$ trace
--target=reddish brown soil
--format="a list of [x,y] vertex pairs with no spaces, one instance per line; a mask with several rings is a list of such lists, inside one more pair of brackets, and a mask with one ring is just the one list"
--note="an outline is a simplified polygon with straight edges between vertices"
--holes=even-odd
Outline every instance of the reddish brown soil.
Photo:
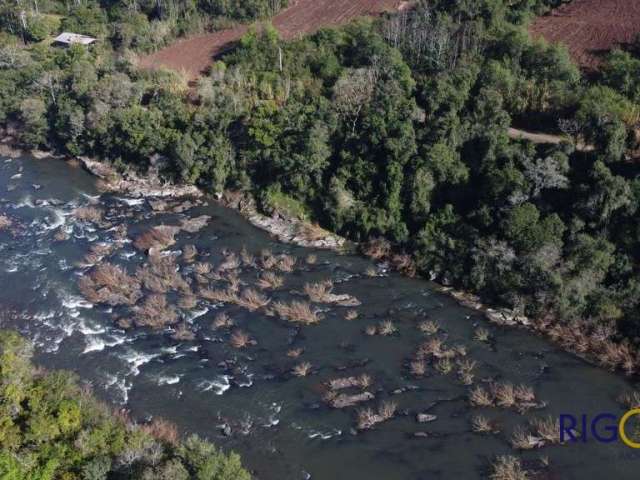
[[[291,6],[281,12],[272,19],[272,23],[278,30],[283,38],[289,39],[315,31],[325,26],[342,24],[358,16],[373,15],[402,7],[407,3],[400,0],[292,0]],[[235,28],[214,33],[196,36],[181,40],[150,55],[140,58],[139,65],[144,68],[157,68],[161,66],[184,72],[191,79],[195,78],[210,66],[214,57],[222,52],[246,32],[247,26],[242,25]]]
[[616,46],[623,46],[632,42],[640,32],[640,0],[575,0],[570,3],[562,6],[555,10],[549,15],[538,18],[531,27],[531,33],[536,36],[541,36],[551,42],[561,42],[567,45],[574,60],[582,66],[588,69],[593,69],[599,65],[604,54]]

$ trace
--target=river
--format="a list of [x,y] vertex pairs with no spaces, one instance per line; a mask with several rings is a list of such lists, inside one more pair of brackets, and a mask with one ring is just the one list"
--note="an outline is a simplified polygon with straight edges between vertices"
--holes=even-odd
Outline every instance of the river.
[[[238,451],[257,478],[270,480],[297,479],[401,480],[487,478],[490,459],[499,454],[521,454],[526,467],[539,471],[539,478],[586,479],[636,479],[640,460],[619,442],[552,445],[517,453],[510,444],[513,431],[537,417],[608,412],[618,415],[626,410],[615,401],[619,394],[634,388],[625,377],[596,368],[524,330],[490,325],[481,314],[464,308],[423,280],[405,278],[361,257],[279,244],[232,211],[211,200],[201,202],[169,202],[169,208],[152,208],[148,200],[101,192],[95,178],[79,168],[54,159],[1,159],[0,164],[0,213],[11,219],[12,227],[0,231],[0,306],[18,315],[3,314],[4,327],[16,328],[37,345],[36,361],[49,368],[70,369],[92,385],[97,395],[141,420],[159,416],[176,423],[182,432],[202,434],[222,447]],[[112,246],[100,261],[120,265],[131,272],[148,260],[145,252],[135,249],[132,240],[154,225],[178,225],[183,219],[209,215],[208,225],[196,232],[181,231],[163,254],[176,257],[180,275],[197,292],[193,262],[184,262],[181,253],[187,244],[197,247],[196,261],[218,266],[243,248],[258,258],[266,248],[276,256],[285,253],[297,259],[291,272],[279,272],[285,283],[274,290],[265,290],[272,303],[305,299],[301,292],[307,283],[332,280],[334,293],[353,295],[362,305],[346,307],[328,303],[312,304],[322,318],[318,324],[299,326],[267,314],[268,307],[251,311],[243,307],[200,299],[189,308],[177,308],[181,325],[194,334],[192,339],[175,340],[175,329],[122,328],[115,318],[121,309],[88,302],[79,291],[78,280],[93,268],[86,256],[92,245]],[[329,379],[368,375],[371,383],[362,388],[376,397],[358,408],[376,408],[383,402],[395,403],[395,416],[367,431],[355,430],[358,407],[333,409],[326,403]],[[493,382],[530,385],[535,393],[537,405],[520,414],[515,408],[472,407],[467,396],[473,386],[464,384],[456,373],[458,362],[476,362],[472,383],[487,388]],[[439,337],[451,351],[450,374],[445,363],[427,359],[425,375],[413,376],[407,365],[422,341]],[[223,312],[257,343],[239,350],[228,343],[233,329],[212,327],[213,319]],[[242,264],[235,269],[242,288],[255,286],[261,268]],[[80,221],[73,212],[89,204],[105,213],[101,222]],[[471,426],[473,416],[483,415],[494,423],[499,433],[474,433]],[[386,320],[391,320],[397,331],[367,336]],[[438,333],[423,333],[416,327],[426,320],[439,323]],[[302,362],[310,363],[310,374],[301,378],[290,373]],[[116,225],[127,225],[127,237],[116,242]],[[479,328],[489,331],[488,341],[475,340]],[[418,423],[416,414],[434,415],[428,423]],[[351,309],[358,313],[355,319],[344,318]]]

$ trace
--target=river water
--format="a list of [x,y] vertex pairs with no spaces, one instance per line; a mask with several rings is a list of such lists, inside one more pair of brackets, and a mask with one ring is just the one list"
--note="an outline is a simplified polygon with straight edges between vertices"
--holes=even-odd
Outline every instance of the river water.
[[[182,431],[204,435],[222,447],[237,450],[258,479],[410,480],[415,479],[487,478],[490,459],[499,454],[518,454],[541,478],[574,479],[637,479],[640,458],[618,442],[551,445],[523,452],[514,451],[509,441],[517,426],[526,427],[532,418],[565,413],[594,415],[601,412],[623,413],[616,396],[634,387],[625,378],[591,366],[524,330],[492,326],[478,313],[461,307],[424,280],[403,278],[364,258],[279,244],[235,213],[211,201],[179,212],[153,211],[148,201],[101,192],[93,176],[60,160],[0,159],[0,213],[11,218],[12,228],[0,232],[0,305],[19,314],[17,319],[4,314],[4,326],[17,328],[37,345],[37,361],[48,367],[70,369],[92,384],[96,394],[139,419],[161,416],[177,424]],[[317,303],[323,317],[320,324],[298,327],[266,313],[200,299],[192,309],[179,310],[183,323],[196,335],[193,340],[174,340],[172,330],[122,329],[114,321],[115,309],[87,302],[80,293],[77,280],[91,269],[84,256],[93,244],[114,244],[114,225],[126,223],[130,240],[153,225],[177,225],[183,218],[210,215],[208,226],[195,233],[181,232],[164,255],[177,255],[187,243],[197,246],[199,260],[219,266],[225,253],[246,250],[257,255],[264,249],[292,255],[298,260],[292,272],[283,272],[284,286],[268,293],[273,302],[296,299],[306,283],[332,279],[335,293],[349,293],[363,303],[354,308]],[[427,335],[415,328],[423,320],[437,321],[445,344],[466,347],[466,359],[476,361],[474,385],[488,385],[492,380],[532,386],[541,405],[521,415],[515,409],[470,407],[467,387],[454,373],[440,374],[429,361],[425,377],[413,377],[405,366]],[[365,405],[375,408],[384,400],[397,404],[397,415],[367,431],[355,431],[356,408],[330,409],[323,400],[328,379],[368,373],[373,383],[366,389],[377,397]],[[223,311],[258,344],[238,351],[229,345],[229,329],[213,329],[212,320]],[[147,258],[127,239],[100,261],[121,265],[131,272]],[[75,219],[73,211],[90,204],[106,212],[102,225]],[[471,418],[480,414],[500,425],[498,434],[472,433]],[[366,327],[391,319],[398,331],[388,336],[364,334]],[[252,286],[259,274],[256,268],[238,268],[240,282]],[[311,363],[313,372],[304,378],[289,374],[294,366],[303,361]],[[195,287],[192,266],[178,262],[182,276]],[[479,326],[490,331],[490,342],[475,341],[474,332]],[[417,413],[435,414],[436,420],[423,424],[416,422]],[[286,354],[295,347],[305,350],[297,360]],[[347,310],[357,310],[357,319],[345,320]],[[311,264],[305,260],[311,253],[318,258]]]

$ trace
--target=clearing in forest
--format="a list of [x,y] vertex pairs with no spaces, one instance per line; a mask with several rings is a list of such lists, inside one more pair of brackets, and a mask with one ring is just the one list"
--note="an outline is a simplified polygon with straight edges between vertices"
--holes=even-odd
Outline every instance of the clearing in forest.
[[[400,8],[407,3],[399,0],[292,0],[289,7],[282,11],[271,20],[273,24],[283,38],[288,39],[313,32],[326,26],[343,24],[356,17],[367,15],[377,15],[383,12]],[[234,28],[183,39],[150,55],[141,57],[139,64],[142,68],[154,68],[163,67],[185,72],[190,79],[194,79],[210,66],[214,57],[222,52],[247,31],[248,26],[242,25]]]
[[548,15],[538,18],[532,25],[530,31],[535,36],[541,36],[550,42],[560,42],[566,44],[574,60],[584,68],[592,69],[598,66],[604,54],[617,46],[622,46],[632,43],[640,32],[640,0],[575,0],[554,10]]

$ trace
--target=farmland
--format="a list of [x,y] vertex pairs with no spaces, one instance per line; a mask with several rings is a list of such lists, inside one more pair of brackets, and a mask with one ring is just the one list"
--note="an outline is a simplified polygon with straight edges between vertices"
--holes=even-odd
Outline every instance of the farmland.
[[635,0],[576,0],[558,8],[546,16],[540,17],[532,24],[530,31],[535,36],[540,36],[551,42],[560,42],[566,44],[574,60],[583,67],[590,69],[597,67],[600,63],[603,55],[612,48],[633,42],[640,31],[640,3]]
[[[396,0],[358,0],[347,2],[339,0],[295,0],[292,5],[275,16],[272,22],[283,38],[289,39],[315,31],[324,26],[343,24],[359,16],[380,14],[385,11],[396,9],[407,3]],[[243,24],[236,27],[208,34],[195,36],[181,40],[170,46],[140,59],[140,66],[144,68],[153,68],[164,67],[183,72],[190,78],[195,78],[211,64],[212,58],[222,52],[245,33],[248,27]]]

